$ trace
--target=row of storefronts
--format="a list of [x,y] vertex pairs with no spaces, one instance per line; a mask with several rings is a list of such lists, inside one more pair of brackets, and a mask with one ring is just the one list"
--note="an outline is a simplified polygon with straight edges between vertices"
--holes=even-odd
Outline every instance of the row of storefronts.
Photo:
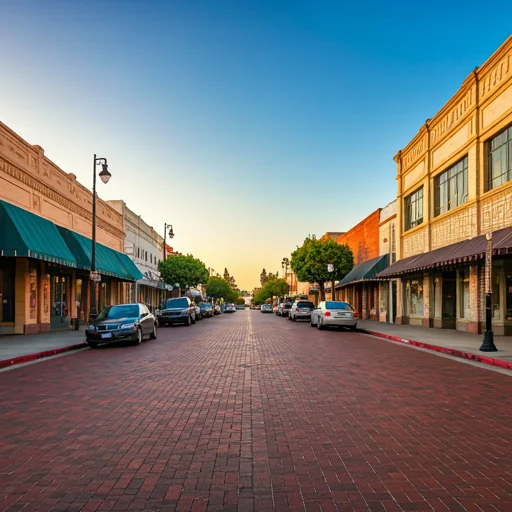
[[[363,319],[480,333],[485,329],[485,294],[492,294],[492,329],[496,335],[512,335],[512,102],[512,35],[485,63],[470,74],[457,92],[432,119],[428,119],[408,145],[396,154],[398,192],[396,201],[381,210],[379,225],[375,221],[375,212],[357,226],[337,239],[338,243],[346,243],[352,250],[356,264],[353,270],[336,285],[336,298],[350,301],[360,312]],[[378,257],[375,252],[380,244]]]
[[[84,236],[55,224],[14,205],[0,200],[0,299],[2,306],[0,313],[0,334],[27,334],[69,327],[73,322],[86,322],[88,315],[89,299],[91,291],[90,273],[91,265],[92,241]],[[107,305],[128,301],[126,284],[140,278],[141,274],[129,257],[98,242],[96,249],[97,253],[97,269],[101,274],[101,281],[96,288],[98,308],[102,309]]]

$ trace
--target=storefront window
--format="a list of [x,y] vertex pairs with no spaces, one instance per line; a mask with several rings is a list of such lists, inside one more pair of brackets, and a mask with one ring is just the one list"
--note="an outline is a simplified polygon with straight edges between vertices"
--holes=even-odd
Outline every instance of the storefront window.
[[0,323],[5,322],[14,322],[14,286],[15,264],[14,259],[0,262]]
[[459,318],[469,319],[469,269],[459,271]]
[[506,309],[507,307],[506,314],[506,319],[508,320],[512,320],[512,274],[510,274],[506,276]]
[[423,286],[422,281],[415,279],[411,280],[406,280],[406,310],[408,316],[415,315],[423,315]]
[[493,319],[501,320],[500,301],[500,271],[493,269],[492,276],[492,291],[493,313]]
[[101,312],[106,306],[110,305],[110,283],[108,282],[101,282],[99,290],[99,305],[98,312]]

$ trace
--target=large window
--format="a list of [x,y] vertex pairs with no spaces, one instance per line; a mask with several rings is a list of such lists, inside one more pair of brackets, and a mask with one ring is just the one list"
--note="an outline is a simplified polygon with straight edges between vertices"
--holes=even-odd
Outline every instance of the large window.
[[488,191],[503,184],[512,179],[512,126],[500,133],[489,141],[488,180]]
[[466,157],[441,174],[436,177],[434,181],[435,189],[435,210],[434,214],[437,216],[455,208],[467,202],[468,194],[468,158]]
[[422,223],[423,221],[423,187],[422,187],[416,191],[408,196],[404,199],[405,221],[405,231],[406,231]]
[[420,279],[406,280],[405,295],[406,316],[414,315],[419,316],[423,315],[423,285]]

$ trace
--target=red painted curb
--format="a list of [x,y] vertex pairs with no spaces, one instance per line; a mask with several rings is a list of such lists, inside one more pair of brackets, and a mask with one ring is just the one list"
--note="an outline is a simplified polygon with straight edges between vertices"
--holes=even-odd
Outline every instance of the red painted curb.
[[86,342],[83,343],[52,349],[36,353],[28,354],[16,357],[11,359],[5,360],[0,361],[0,368],[2,368],[27,362],[43,358],[74,350],[88,346]]
[[360,332],[398,342],[405,344],[410,345],[455,356],[502,368],[512,370],[512,363],[505,361],[458,350],[417,341],[405,339],[395,336],[364,329],[360,329]]

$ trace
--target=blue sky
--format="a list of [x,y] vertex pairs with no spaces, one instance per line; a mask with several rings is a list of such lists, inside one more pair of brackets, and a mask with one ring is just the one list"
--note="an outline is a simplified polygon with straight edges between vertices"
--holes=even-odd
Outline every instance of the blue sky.
[[280,262],[310,233],[348,230],[367,215],[396,197],[394,156],[447,101],[476,66],[482,64],[510,34],[512,3],[504,1],[398,2],[171,0],[72,0],[3,0],[0,4],[0,119],[31,143],[43,146],[47,156],[68,172],[74,172],[82,183],[91,187],[91,158],[94,153],[108,158],[113,177],[109,184],[98,189],[102,199],[124,199],[130,207],[161,232],[165,221],[174,224],[174,247],[184,253],[190,252],[221,273],[226,266],[242,288],[256,287],[262,266],[271,271],[280,270]]

